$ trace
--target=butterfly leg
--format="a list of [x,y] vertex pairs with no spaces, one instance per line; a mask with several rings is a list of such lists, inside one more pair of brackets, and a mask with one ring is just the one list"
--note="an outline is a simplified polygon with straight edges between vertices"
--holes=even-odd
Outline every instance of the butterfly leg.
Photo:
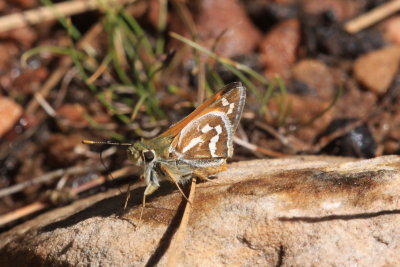
[[139,220],[137,228],[141,223],[142,218],[146,202],[146,196],[150,195],[156,191],[159,187],[160,186],[154,183],[149,183],[151,184],[148,184],[145,190],[143,195],[142,204]]
[[173,179],[172,179],[175,184],[182,195],[186,200],[188,202],[190,203],[188,204],[192,204],[185,194],[184,193],[183,191],[177,182]]
[[[132,184],[130,183],[129,182],[128,187],[126,193],[127,197],[126,195],[126,198],[124,206],[124,211],[126,211],[127,206],[130,199],[130,188]],[[142,175],[140,178],[141,180],[145,178],[143,176]]]
[[126,194],[127,194],[124,206],[124,211],[126,210],[128,203],[128,202],[130,198],[130,189],[131,185],[129,182],[128,186]]
[[191,170],[189,173],[186,169],[185,171],[177,169],[176,166],[171,167],[171,165],[167,164],[163,163],[165,164],[161,164],[157,165],[158,168],[168,180],[172,181],[177,187],[180,192],[185,199],[191,204],[191,203],[188,198],[184,193],[178,182],[180,181],[180,182],[188,180],[192,177],[192,175]]

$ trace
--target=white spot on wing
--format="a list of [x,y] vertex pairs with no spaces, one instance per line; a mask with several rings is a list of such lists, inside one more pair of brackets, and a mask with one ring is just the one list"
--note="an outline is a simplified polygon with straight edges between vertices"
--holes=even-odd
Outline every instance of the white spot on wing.
[[221,100],[222,101],[222,105],[225,106],[229,105],[230,104],[228,100],[227,102],[227,100],[224,96]]
[[217,135],[211,138],[210,141],[209,146],[210,152],[212,157],[217,157],[219,156],[215,153],[217,148],[216,145],[219,140],[219,137],[222,132],[222,127],[219,125],[213,128],[217,131]]
[[190,141],[188,145],[183,148],[182,152],[184,153],[186,152],[198,144],[204,142],[202,138],[201,137],[198,137],[194,138]]
[[212,157],[218,157],[216,153],[215,154],[216,150],[216,143],[217,143],[219,139],[219,135],[217,135],[213,137],[210,140],[209,146],[210,152]]
[[227,114],[231,114],[233,111],[235,104],[236,103],[230,103],[228,112],[227,113]]
[[217,132],[218,135],[222,133],[222,127],[219,125],[218,125],[215,127],[214,128]]
[[208,124],[202,128],[201,131],[202,133],[206,133],[213,129],[213,127],[212,127]]

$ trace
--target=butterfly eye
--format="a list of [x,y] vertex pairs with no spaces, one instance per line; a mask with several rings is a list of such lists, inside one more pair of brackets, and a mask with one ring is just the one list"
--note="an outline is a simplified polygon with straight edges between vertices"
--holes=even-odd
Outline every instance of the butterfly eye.
[[155,157],[155,155],[153,151],[149,150],[145,151],[143,151],[142,154],[143,160],[146,162],[151,162]]

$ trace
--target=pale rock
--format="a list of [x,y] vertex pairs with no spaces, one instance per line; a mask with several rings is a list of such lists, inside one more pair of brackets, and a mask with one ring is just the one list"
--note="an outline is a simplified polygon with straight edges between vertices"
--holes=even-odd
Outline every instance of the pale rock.
[[380,25],[382,29],[384,38],[388,41],[396,45],[400,45],[400,15],[396,15],[391,17],[386,20]]
[[379,50],[373,51],[363,55],[356,60],[354,64],[354,73],[357,80],[367,88],[376,94],[381,95],[385,93],[391,84],[395,76],[398,71],[398,67],[400,62],[400,46],[391,46]]
[[11,129],[21,116],[23,112],[23,110],[21,106],[10,98],[2,97],[0,95],[0,137],[1,137]]
[[400,264],[400,156],[388,156],[365,160],[317,156],[300,156],[298,157],[270,160],[255,160],[230,164],[227,171],[220,173],[216,183],[209,182],[198,184],[192,206],[192,211],[180,250],[171,250],[171,239],[181,217],[183,208],[186,202],[172,184],[163,184],[158,192],[149,198],[141,226],[136,230],[143,186],[137,185],[132,191],[131,210],[122,218],[116,216],[122,208],[125,196],[113,190],[78,201],[68,206],[52,210],[18,226],[0,236],[0,266],[165,266],[170,257],[177,255],[176,266],[396,266]]

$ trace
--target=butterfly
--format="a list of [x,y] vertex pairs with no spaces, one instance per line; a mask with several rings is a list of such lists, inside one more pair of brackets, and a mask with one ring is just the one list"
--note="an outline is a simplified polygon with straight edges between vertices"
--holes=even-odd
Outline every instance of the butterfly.
[[[138,141],[132,144],[128,144],[128,157],[141,166],[146,186],[143,196],[141,219],[145,203],[145,199],[160,187],[160,180],[168,180],[176,184],[183,196],[187,199],[179,185],[189,182],[193,177],[206,180],[211,176],[226,169],[226,159],[233,156],[233,138],[241,117],[246,97],[246,89],[239,81],[227,85],[216,92],[211,98],[207,100],[186,117],[172,126],[160,135],[151,139]],[[99,142],[84,140],[88,143],[94,144]]]

